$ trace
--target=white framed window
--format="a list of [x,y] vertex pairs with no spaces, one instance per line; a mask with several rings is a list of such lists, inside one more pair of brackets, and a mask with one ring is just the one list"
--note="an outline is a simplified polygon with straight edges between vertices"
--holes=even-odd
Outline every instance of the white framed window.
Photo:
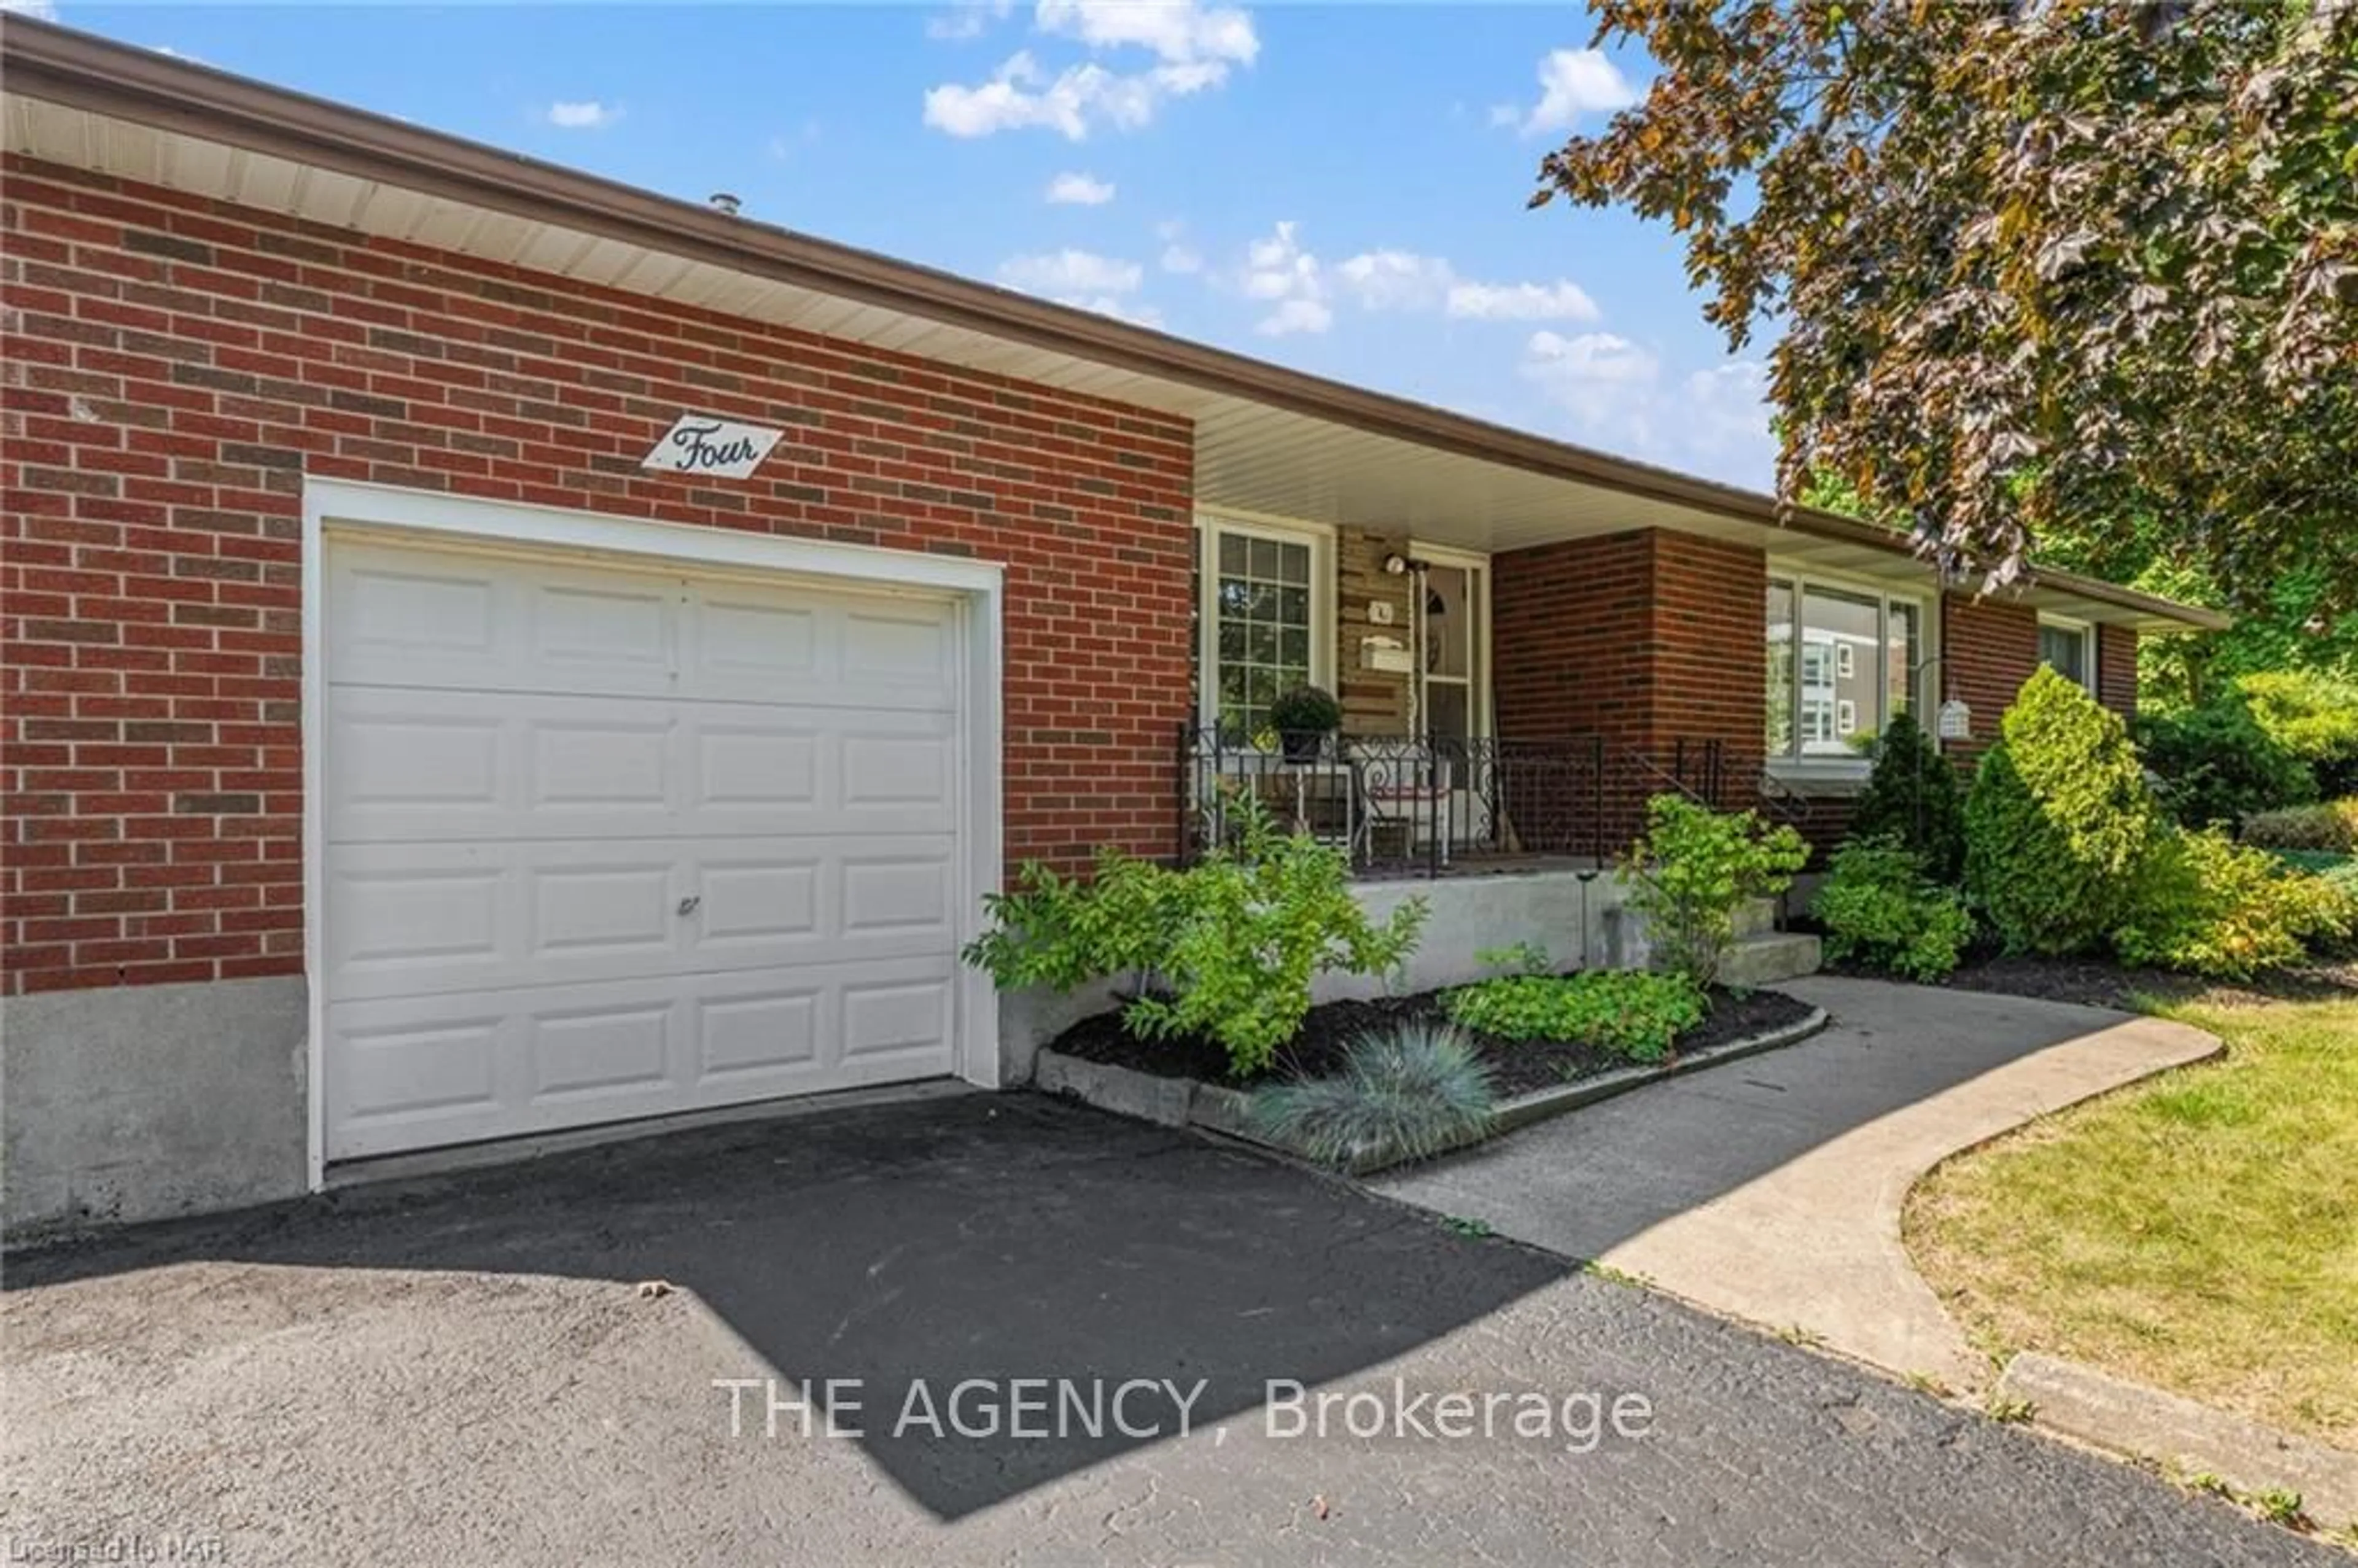
[[1879,587],[1773,571],[1767,590],[1764,633],[1766,643],[1765,745],[1770,762],[1864,769],[1866,752],[1892,715],[1919,707],[1922,673],[1930,663],[1923,599],[1892,594]]
[[2040,617],[2038,633],[2039,661],[2069,678],[2093,695],[2096,689],[2096,664],[2094,631],[2092,625],[2059,617]]
[[1249,740],[1266,730],[1269,707],[1280,693],[1307,683],[1332,688],[1334,565],[1332,536],[1324,530],[1273,522],[1206,515],[1199,517],[1198,697],[1200,721],[1238,740]]

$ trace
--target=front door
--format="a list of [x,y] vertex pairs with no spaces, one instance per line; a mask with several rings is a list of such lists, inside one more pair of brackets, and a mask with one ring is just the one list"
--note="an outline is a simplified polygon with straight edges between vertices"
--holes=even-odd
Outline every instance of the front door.
[[1487,565],[1475,557],[1428,558],[1412,619],[1415,639],[1412,730],[1433,742],[1438,774],[1432,786],[1444,793],[1448,849],[1462,849],[1487,838],[1488,826],[1482,806],[1483,741],[1489,733],[1487,684],[1488,643]]

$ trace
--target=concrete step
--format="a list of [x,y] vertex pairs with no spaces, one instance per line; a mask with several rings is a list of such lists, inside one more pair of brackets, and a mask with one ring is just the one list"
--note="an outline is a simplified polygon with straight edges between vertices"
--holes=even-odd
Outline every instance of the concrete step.
[[1778,928],[1779,901],[1772,898],[1759,898],[1747,901],[1736,911],[1734,918],[1736,934],[1739,938],[1773,932]]
[[1741,988],[1760,988],[1813,973],[1821,967],[1821,941],[1813,935],[1774,931],[1757,933],[1738,938],[1723,961],[1719,977],[1721,984]]

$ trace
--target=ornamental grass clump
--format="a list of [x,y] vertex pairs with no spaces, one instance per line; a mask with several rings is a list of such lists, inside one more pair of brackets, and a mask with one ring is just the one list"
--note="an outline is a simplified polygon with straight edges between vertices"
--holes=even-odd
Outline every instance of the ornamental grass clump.
[[1260,1131],[1325,1164],[1348,1169],[1368,1160],[1424,1159],[1487,1134],[1496,1113],[1496,1092],[1491,1077],[1465,1036],[1446,1025],[1412,1021],[1362,1035],[1348,1047],[1341,1071],[1331,1076],[1268,1086],[1254,1092],[1249,1101],[1251,1120]]

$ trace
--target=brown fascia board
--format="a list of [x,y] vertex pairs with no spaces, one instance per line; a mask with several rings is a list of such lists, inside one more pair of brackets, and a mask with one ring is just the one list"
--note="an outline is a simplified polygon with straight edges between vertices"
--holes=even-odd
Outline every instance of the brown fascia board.
[[[651,192],[82,32],[10,15],[0,25],[0,78],[7,92],[709,264],[1422,445],[1747,523],[1909,555],[1911,545],[1894,532],[1848,517],[1779,503],[1772,498],[1590,450],[1259,361],[1107,318]],[[2223,627],[2224,617],[2064,573],[2039,573],[2042,585],[2186,625]]]

